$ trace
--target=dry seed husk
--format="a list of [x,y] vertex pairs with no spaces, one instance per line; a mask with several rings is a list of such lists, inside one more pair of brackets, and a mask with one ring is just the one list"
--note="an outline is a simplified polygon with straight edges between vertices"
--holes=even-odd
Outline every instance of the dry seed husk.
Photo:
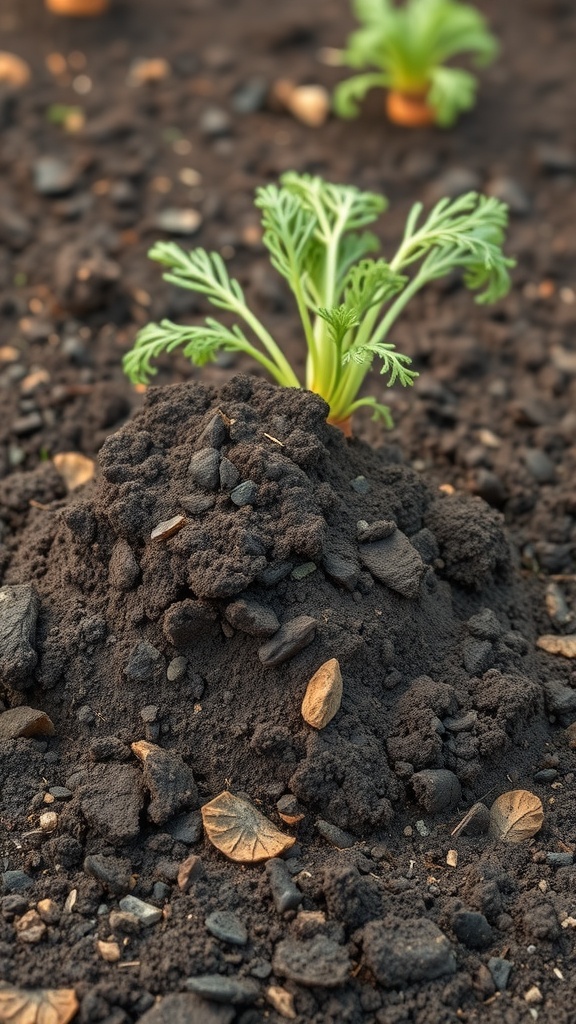
[[68,1024],[76,1014],[79,1007],[78,999],[73,989],[40,989],[28,990],[9,985],[0,985],[0,1024]]
[[490,832],[493,837],[503,841],[517,844],[532,838],[542,827],[544,816],[542,801],[534,794],[525,790],[514,790],[503,794],[492,805],[490,813]]
[[273,857],[281,857],[295,842],[295,838],[284,834],[248,801],[227,791],[223,791],[219,796],[201,808],[205,831],[210,842],[228,858],[241,863],[257,863]]
[[339,710],[341,704],[343,690],[342,677],[338,660],[334,658],[325,662],[312,677],[308,684],[302,705],[302,715],[307,724],[317,729],[322,729],[329,723]]

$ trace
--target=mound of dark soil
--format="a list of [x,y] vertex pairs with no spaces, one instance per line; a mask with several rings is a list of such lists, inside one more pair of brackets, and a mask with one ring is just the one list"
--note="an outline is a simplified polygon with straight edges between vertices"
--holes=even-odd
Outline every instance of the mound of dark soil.
[[[530,608],[500,514],[478,498],[435,493],[391,450],[375,451],[326,425],[326,405],[316,396],[238,376],[219,390],[192,383],[150,390],[141,413],[105,442],[100,454],[101,478],[66,499],[51,466],[5,481],[3,500],[18,530],[6,544],[0,675],[11,710],[0,717],[1,820],[8,822],[0,951],[6,955],[5,980],[41,985],[45,975],[26,945],[47,937],[11,942],[31,891],[69,909],[48,923],[56,984],[73,984],[84,998],[81,1020],[132,1021],[148,1008],[152,995],[181,989],[187,975],[193,992],[150,1014],[150,1023],[167,1020],[232,1021],[236,1006],[262,1002],[264,981],[296,997],[297,1020],[347,1020],[407,1021],[371,985],[417,993],[419,984],[452,976],[458,965],[454,953],[496,944],[491,924],[507,930],[499,882],[503,867],[478,865],[468,885],[493,893],[472,899],[473,911],[462,910],[461,891],[433,915],[404,873],[384,890],[391,822],[412,807],[423,837],[490,791],[502,791],[544,755],[551,728],[544,708],[569,722],[574,690],[536,670]],[[227,862],[203,839],[198,807],[226,789],[247,795],[273,821],[299,838],[286,859],[250,871]],[[344,677],[342,707],[323,730],[311,728],[301,717],[302,698],[313,672],[335,657]],[[117,935],[138,971],[138,982],[112,974],[95,939],[113,943]],[[153,756],[140,762],[129,746],[142,738],[156,745]],[[178,873],[191,845],[210,866],[192,863]],[[15,708],[42,707],[56,727],[51,737],[44,718]],[[268,1019],[253,1009],[237,1013],[244,1024]],[[31,493],[42,493],[43,502],[22,517]],[[363,975],[352,983],[350,957],[362,964]],[[290,829],[278,815],[285,811],[302,820]],[[74,967],[61,953],[80,943]],[[106,1007],[122,1007],[123,1017],[106,1016]],[[328,990],[346,985],[332,1006]],[[551,909],[555,937],[562,910]],[[435,981],[443,1001],[451,985]],[[130,896],[152,902],[143,910]]]

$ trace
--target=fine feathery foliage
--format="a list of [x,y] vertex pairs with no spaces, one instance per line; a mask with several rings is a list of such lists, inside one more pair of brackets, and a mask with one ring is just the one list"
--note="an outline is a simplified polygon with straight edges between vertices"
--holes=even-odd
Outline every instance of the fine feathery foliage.
[[394,0],[353,0],[354,11],[362,27],[351,34],[342,57],[343,63],[354,69],[377,67],[377,71],[356,75],[338,86],[334,98],[336,113],[350,119],[358,114],[358,103],[371,88],[386,87],[404,94],[422,96],[434,111],[437,123],[445,127],[452,125],[460,113],[471,108],[475,101],[477,79],[469,71],[445,65],[447,61],[460,55],[468,55],[478,68],[489,64],[497,55],[498,45],[482,14],[473,7],[458,0],[409,0],[397,7]]
[[[389,409],[372,398],[357,397],[366,375],[376,358],[389,386],[397,382],[409,387],[417,375],[410,367],[410,357],[398,352],[387,336],[410,298],[428,283],[460,269],[466,287],[475,292],[478,303],[494,302],[506,294],[510,286],[509,269],[515,263],[501,252],[507,223],[507,207],[496,199],[472,192],[453,200],[442,199],[426,217],[420,202],[412,206],[402,241],[391,260],[369,256],[380,247],[375,236],[364,229],[387,208],[384,197],[349,186],[328,183],[319,177],[287,172],[279,184],[258,188],[255,203],[261,212],[264,242],[274,267],[287,281],[297,305],[308,350],[305,387],[321,395],[330,407],[330,420],[341,423],[362,405],[372,407],[375,417],[391,424]],[[192,363],[201,367],[223,351],[240,351],[251,355],[281,386],[303,387],[273,336],[248,306],[240,283],[230,276],[221,256],[199,248],[187,253],[172,243],[157,242],[149,256],[166,267],[165,280],[204,295],[212,306],[227,313],[231,327],[209,316],[202,324],[178,325],[166,320],[143,328],[123,363],[132,381],[145,382],[156,372],[152,362],[162,353],[181,347]]]

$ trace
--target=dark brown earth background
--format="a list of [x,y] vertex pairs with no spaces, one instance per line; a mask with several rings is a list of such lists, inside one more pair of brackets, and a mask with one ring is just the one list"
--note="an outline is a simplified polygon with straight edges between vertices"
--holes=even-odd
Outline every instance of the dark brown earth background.
[[[343,72],[327,65],[323,48],[340,47],[352,25],[346,2],[119,0],[109,17],[77,23],[50,17],[36,0],[4,0],[0,14],[0,46],[28,62],[32,80],[18,91],[0,85],[0,584],[35,584],[40,595],[39,667],[31,690],[6,690],[0,711],[26,704],[49,713],[57,729],[54,738],[15,738],[0,731],[0,981],[25,988],[75,988],[81,1024],[342,1022],[376,1024],[570,1023],[575,1019],[576,825],[574,800],[576,693],[575,661],[535,650],[538,634],[574,634],[576,601],[576,83],[576,9],[566,0],[480,2],[502,44],[502,56],[481,78],[478,105],[451,132],[399,130],[384,121],[381,95],[371,94],[358,121],[309,128],[274,106],[274,85],[280,77],[332,87]],[[158,237],[219,250],[300,371],[305,351],[289,298],[259,243],[253,188],[289,168],[386,193],[391,207],[377,227],[386,249],[397,244],[409,206],[475,188],[497,195],[512,207],[507,251],[518,259],[512,292],[494,308],[477,307],[455,280],[433,287],[413,303],[392,338],[422,374],[411,391],[386,391],[397,426],[387,434],[360,416],[350,445],[326,429],[316,400],[284,399],[230,378],[255,367],[228,356],[198,373],[180,357],[161,360],[158,384],[203,380],[213,391],[182,388],[156,396],[138,420],[129,421],[144,399],[124,378],[120,361],[141,324],[166,316],[183,320],[205,312],[199,299],[164,284],[145,252]],[[255,574],[232,592],[220,563],[206,564],[208,614],[201,642],[166,625],[166,613],[184,598],[186,543],[182,533],[157,555],[146,551],[149,528],[178,510],[182,489],[175,454],[193,455],[219,404],[233,406],[239,427],[216,446],[262,487],[271,453],[248,451],[254,426],[285,437],[289,474],[303,504],[299,530],[273,558],[320,569],[266,586]],[[288,904],[273,895],[272,871],[231,865],[202,837],[197,808],[226,788],[246,794],[298,844],[276,872]],[[413,606],[362,575],[359,591],[334,587],[326,558],[355,549],[358,519],[395,521],[427,563],[426,596]],[[263,669],[256,639],[222,625],[226,603],[247,590],[283,621],[308,614],[319,622],[315,641],[281,669]],[[452,831],[473,804],[519,787],[539,795],[546,815],[541,833],[516,847]],[[340,658],[349,701],[316,750],[298,716],[303,683],[331,655]],[[129,743],[145,738],[173,752],[188,797],[155,811]],[[129,423],[102,455],[102,478],[68,500],[51,458],[74,450],[94,459],[108,436]],[[455,772],[462,795],[439,810],[419,797],[413,775],[431,769]],[[222,555],[232,519],[225,495],[216,496],[207,528],[210,545]],[[487,626],[473,617],[490,608],[492,661],[461,660]],[[292,830],[278,818],[276,802],[295,792],[307,813]],[[277,536],[288,536],[293,513],[289,483],[277,493]],[[270,524],[241,510],[246,534],[270,553]],[[130,568],[119,542],[133,547],[143,572],[140,588],[117,584]],[[118,905],[129,892],[156,910],[149,924]],[[177,868],[190,854],[201,857],[203,874],[182,887]],[[187,978],[228,977],[220,991],[187,991]],[[54,122],[56,105],[79,108],[72,133]],[[167,61],[159,81],[143,83],[143,59]],[[440,957],[440,968],[414,969],[407,951],[415,944],[422,963]],[[166,681],[176,654],[187,657],[185,676]],[[40,814],[57,809],[58,828],[42,832]],[[107,963],[98,942],[118,944],[120,960]],[[207,919],[226,913],[227,940]],[[358,475],[372,484],[365,495],[348,485]],[[192,209],[201,216],[193,238],[185,233]],[[133,493],[144,479],[146,520]],[[313,534],[321,519],[328,539],[315,548]],[[513,545],[511,559],[503,549],[503,522]],[[306,964],[315,960],[320,974],[306,978]],[[369,393],[385,391],[374,374]]]

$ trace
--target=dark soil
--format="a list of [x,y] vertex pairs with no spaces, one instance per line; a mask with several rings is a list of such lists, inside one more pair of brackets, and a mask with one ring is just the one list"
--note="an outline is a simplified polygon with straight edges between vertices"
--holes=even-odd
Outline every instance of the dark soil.
[[[274,985],[293,993],[296,1021],[431,1024],[476,1020],[570,1024],[574,1015],[573,945],[576,892],[575,757],[564,731],[576,718],[574,662],[536,651],[537,635],[575,631],[560,601],[576,601],[576,295],[573,288],[576,158],[573,132],[575,11],[560,0],[483,4],[503,42],[505,56],[483,79],[478,108],[452,132],[401,133],[380,119],[380,97],[371,96],[361,120],[313,131],[272,110],[265,93],[280,76],[332,85],[340,73],[317,61],[319,47],[340,45],[349,26],[345,4],[183,3],[156,3],[118,4],[113,17],[84,24],[54,22],[33,3],[10,3],[0,13],[3,46],[30,61],[33,81],[18,93],[1,92],[0,281],[0,578],[22,633],[4,630],[0,658],[5,708],[29,705],[50,715],[56,735],[0,739],[2,894],[0,906],[0,979],[14,985],[76,988],[81,1022],[283,1021],[264,995]],[[223,361],[202,371],[203,384],[149,390],[145,405],[123,378],[120,361],[138,326],[151,318],[192,316],[202,309],[193,296],[166,287],[144,256],[166,208],[199,208],[204,221],[194,242],[221,251],[299,367],[304,361],[296,320],[254,234],[253,187],[290,166],[385,191],[393,205],[381,226],[384,242],[393,245],[410,202],[477,185],[514,201],[509,250],[519,257],[513,292],[494,310],[478,309],[455,281],[429,291],[410,311],[394,338],[422,373],[413,392],[387,392],[398,426],[379,451],[328,428],[320,400],[232,374],[253,369],[248,363]],[[225,789],[245,794],[296,843],[282,868],[242,867],[227,862],[202,836],[197,808]],[[515,846],[452,831],[472,805],[513,788],[527,788],[542,798],[546,821],[536,838]],[[307,681],[321,662],[338,657],[344,681],[343,708],[321,733],[305,725],[299,711]],[[100,457],[100,477],[69,498],[49,458],[70,449]],[[135,87],[126,81],[134,59],[166,57],[171,71],[160,83]],[[187,989],[186,980],[210,973],[239,983],[217,1003]],[[128,892],[164,912],[145,930],[117,911]],[[82,107],[85,128],[69,135],[46,116],[55,103]],[[225,942],[205,920],[216,910],[233,912],[248,931]],[[25,941],[22,916],[51,898],[37,942]],[[275,804],[290,793],[305,815],[297,827],[283,824]],[[186,891],[177,886],[178,867],[192,852],[204,863]],[[144,766],[129,748],[144,738],[170,753]],[[151,540],[152,528],[181,513],[186,523],[167,540]],[[190,380],[186,363],[164,361],[158,381]],[[214,138],[205,124],[210,107],[225,111],[229,123]],[[95,942],[117,938],[121,961],[107,964]],[[252,83],[254,112],[239,113],[238,89]],[[58,157],[58,182],[45,189],[46,156]],[[358,436],[380,446],[382,433],[360,419]],[[58,813],[54,832],[39,825],[46,810]],[[445,863],[449,848],[459,852],[456,868]]]

